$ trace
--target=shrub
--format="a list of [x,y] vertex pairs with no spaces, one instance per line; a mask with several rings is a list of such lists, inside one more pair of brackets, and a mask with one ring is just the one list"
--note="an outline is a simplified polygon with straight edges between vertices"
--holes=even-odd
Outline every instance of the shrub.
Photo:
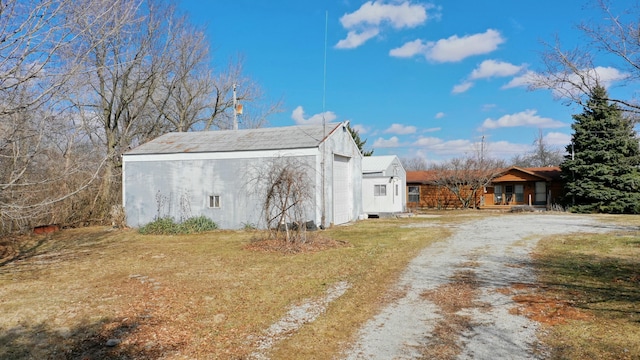
[[170,217],[165,217],[163,218],[158,218],[152,222],[149,223],[140,228],[139,231],[142,234],[148,234],[161,235],[174,234],[176,230],[178,224]]
[[193,217],[189,218],[179,225],[182,231],[179,233],[185,233],[185,234],[202,232],[209,231],[217,229],[217,224],[212,220],[204,216],[197,217]]
[[150,223],[147,224],[139,229],[140,234],[160,235],[183,234],[188,234],[209,231],[217,229],[217,224],[212,220],[204,216],[195,217],[189,218],[182,223],[176,223],[173,218],[169,217],[159,218]]

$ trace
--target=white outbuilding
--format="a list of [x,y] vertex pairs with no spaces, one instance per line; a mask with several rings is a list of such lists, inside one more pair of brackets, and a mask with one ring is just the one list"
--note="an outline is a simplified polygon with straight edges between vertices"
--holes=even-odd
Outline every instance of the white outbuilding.
[[[325,226],[347,223],[362,217],[362,156],[345,123],[339,123],[238,130],[172,133],[163,135],[123,154],[123,203],[128,226],[140,227],[158,218],[171,217],[178,221],[191,217],[204,216],[213,220],[221,229],[237,229],[249,226],[265,228],[266,220],[263,181],[274,164],[291,164],[305,173],[296,180],[309,184],[304,206],[295,211],[302,220]],[[294,203],[302,199],[289,199]]]
[[387,156],[376,156],[364,157],[362,161],[362,191],[363,211],[370,217],[378,217],[405,211],[406,207],[406,172],[401,162],[397,156],[393,155]]

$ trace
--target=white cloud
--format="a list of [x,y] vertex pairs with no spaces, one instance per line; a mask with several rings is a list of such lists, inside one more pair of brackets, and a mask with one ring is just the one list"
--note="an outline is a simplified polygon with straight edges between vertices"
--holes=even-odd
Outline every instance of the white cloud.
[[421,4],[412,4],[408,1],[404,1],[400,3],[392,3],[388,4],[383,1],[378,0],[365,2],[359,9],[352,13],[343,15],[339,20],[345,29],[353,28],[364,24],[378,26],[383,22],[387,22],[397,29],[405,27],[410,28],[415,27],[425,22],[427,18],[426,6]]
[[[522,75],[514,78],[502,87],[503,89],[532,86],[541,89],[546,87],[539,84],[551,84],[555,96],[562,97],[563,95],[578,96],[589,92],[588,88],[584,87],[581,76],[587,83],[588,87],[593,87],[596,82],[608,89],[615,82],[627,79],[630,75],[615,68],[598,66],[592,69],[583,69],[580,76],[572,73],[567,75],[559,73],[553,75],[551,79],[545,78],[544,74],[529,71]],[[580,87],[575,86],[571,84],[579,85]],[[564,81],[559,79],[565,79]]]
[[534,84],[536,77],[539,75],[532,71],[528,71],[523,74],[519,76],[514,77],[511,81],[501,87],[502,89],[506,89],[518,87],[527,87]]
[[527,144],[517,144],[506,141],[498,141],[494,142],[490,142],[485,144],[486,151],[489,156],[493,156],[504,159],[511,158],[515,155],[519,154],[523,154],[531,151],[531,145]]
[[412,147],[419,148],[433,155],[444,156],[458,156],[472,150],[474,145],[470,141],[461,139],[455,140],[450,140],[446,141],[436,137],[420,137],[419,139],[412,143]]
[[436,132],[440,131],[443,129],[440,127],[437,127],[433,128],[429,128],[422,130],[423,133]]
[[463,93],[469,90],[474,84],[475,83],[471,82],[468,81],[454,86],[451,93],[456,94]]
[[617,81],[623,80],[629,77],[630,75],[619,70],[615,68],[609,67],[601,67],[599,66],[594,69],[596,76],[599,80],[605,87],[609,87],[613,83]]
[[[453,157],[459,157],[476,153],[480,147],[480,143],[463,139],[445,140],[435,137],[422,137],[411,144],[412,150],[414,152],[428,155],[432,162],[444,161]],[[494,142],[485,142],[485,150],[487,155],[493,157],[507,159],[511,158],[516,154],[521,154],[531,150],[531,144],[521,144],[511,143],[507,141],[498,141]]]
[[297,125],[322,124],[324,120],[324,122],[330,122],[336,119],[337,117],[333,112],[329,111],[322,113],[316,114],[308,118],[305,117],[305,114],[302,106],[297,106],[293,111],[291,117]]
[[384,131],[384,133],[388,133],[400,135],[404,135],[411,134],[415,133],[417,129],[416,128],[415,126],[407,126],[399,124],[394,123],[388,128]]
[[435,116],[436,119],[440,119],[445,117],[447,115],[443,112],[438,112]]
[[340,40],[335,46],[336,48],[341,49],[348,49],[357,48],[368,40],[378,35],[379,31],[378,29],[371,29],[361,32],[353,31],[349,31],[346,39]]
[[516,74],[522,70],[525,66],[517,66],[510,63],[493,60],[485,60],[475,69],[472,72],[470,76],[471,79],[478,79],[496,77],[502,77],[511,76]]
[[418,54],[425,54],[428,50],[427,46],[421,39],[417,39],[406,43],[400,47],[390,50],[389,55],[393,57],[398,57],[405,58],[412,57]]
[[426,44],[428,50],[425,55],[427,59],[438,62],[457,62],[471,56],[486,54],[491,52],[497,49],[498,45],[502,44],[505,40],[498,31],[489,28],[486,32],[477,34],[460,37],[456,35],[450,37],[446,39],[442,39],[435,42],[430,42]]
[[571,135],[563,133],[557,132],[551,132],[544,136],[544,140],[548,145],[555,146],[565,146],[571,143]]
[[351,128],[358,132],[360,135],[364,135],[364,134],[368,133],[369,129],[363,125],[358,124],[356,125],[352,125]]
[[483,122],[482,128],[487,129],[491,129],[507,127],[518,127],[523,126],[543,128],[557,128],[567,126],[563,123],[550,118],[546,118],[538,116],[536,110],[529,109],[522,112],[502,116],[502,117],[496,120],[488,118]]
[[498,106],[495,104],[484,104],[482,107],[482,111],[489,111],[496,108]]
[[454,140],[445,141],[430,147],[432,151],[436,152],[440,155],[446,155],[450,156],[452,155],[456,156],[473,151],[473,143],[468,140],[460,139]]
[[400,143],[398,137],[394,136],[388,139],[380,138],[379,138],[374,142],[373,147],[374,148],[390,148],[399,147]]
[[358,10],[351,13],[344,14],[340,19],[342,26],[349,31],[347,38],[339,41],[335,47],[341,49],[355,48],[363,44],[368,40],[380,34],[382,26],[387,25],[395,29],[412,28],[416,27],[424,23],[427,19],[427,10],[433,8],[433,5],[421,4],[413,4],[409,1],[392,1],[377,0],[365,2]]
[[439,138],[433,137],[421,137],[412,144],[412,146],[425,147],[429,147],[437,145],[442,143],[444,141]]
[[398,48],[393,49],[389,52],[390,56],[399,57],[411,57],[417,55],[423,55],[426,59],[438,62],[457,62],[471,56],[486,54],[496,50],[499,45],[505,42],[505,40],[498,31],[489,28],[486,32],[460,37],[456,35],[433,42],[425,42],[419,39],[408,42]]

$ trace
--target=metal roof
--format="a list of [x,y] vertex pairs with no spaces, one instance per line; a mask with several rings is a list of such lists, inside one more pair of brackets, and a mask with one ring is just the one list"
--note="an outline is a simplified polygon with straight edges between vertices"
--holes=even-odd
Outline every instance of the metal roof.
[[380,172],[388,169],[397,157],[398,156],[392,155],[387,155],[385,156],[367,156],[363,157],[362,164],[362,169],[363,173]]
[[190,132],[180,132],[168,133],[128,151],[125,155],[156,154],[191,153],[214,152],[251,151],[310,148],[318,147],[330,133],[343,124],[330,123],[325,126],[319,125],[305,125],[282,127],[251,129]]

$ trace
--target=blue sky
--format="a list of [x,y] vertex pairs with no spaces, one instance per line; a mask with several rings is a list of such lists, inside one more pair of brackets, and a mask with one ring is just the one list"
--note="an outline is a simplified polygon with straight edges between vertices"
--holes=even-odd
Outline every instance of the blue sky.
[[[283,100],[283,112],[269,118],[269,126],[283,126],[321,121],[323,112],[327,121],[350,121],[376,155],[396,155],[409,158],[418,157],[435,162],[466,155],[478,149],[483,138],[489,156],[508,159],[528,151],[541,129],[548,144],[563,148],[570,140],[572,116],[583,109],[554,99],[550,90],[528,91],[526,81],[528,72],[541,70],[542,42],[553,43],[557,35],[565,48],[570,48],[584,40],[574,26],[583,21],[598,21],[599,14],[586,6],[583,0],[494,1],[456,0],[427,2],[410,0],[380,0],[376,1],[252,0],[217,1],[179,0],[180,9],[186,10],[195,24],[206,24],[216,66],[224,66],[231,57],[243,56],[245,75],[258,82],[268,97]],[[619,75],[612,67],[613,78]]]

